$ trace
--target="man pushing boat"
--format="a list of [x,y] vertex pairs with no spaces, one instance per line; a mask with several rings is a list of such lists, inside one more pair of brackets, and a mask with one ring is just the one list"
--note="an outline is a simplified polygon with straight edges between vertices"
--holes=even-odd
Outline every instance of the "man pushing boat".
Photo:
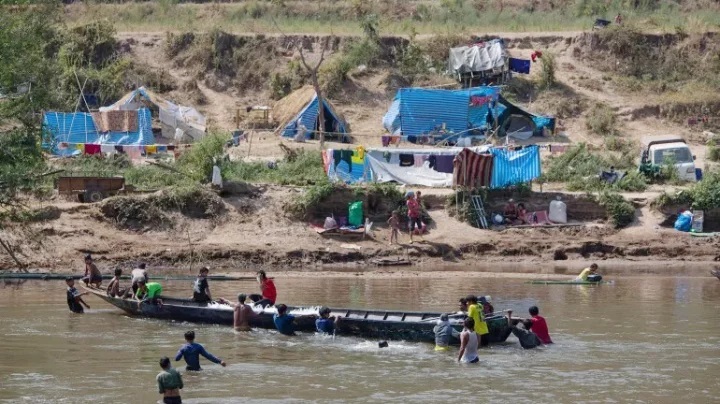
[[249,323],[250,318],[255,315],[255,314],[251,307],[246,304],[246,295],[242,293],[238,295],[238,303],[233,303],[228,300],[223,298],[219,298],[218,302],[234,307],[234,330],[245,332],[251,330]]
[[598,266],[596,263],[592,263],[590,266],[582,270],[581,272],[575,280],[577,282],[598,282],[602,280],[602,275],[597,274]]

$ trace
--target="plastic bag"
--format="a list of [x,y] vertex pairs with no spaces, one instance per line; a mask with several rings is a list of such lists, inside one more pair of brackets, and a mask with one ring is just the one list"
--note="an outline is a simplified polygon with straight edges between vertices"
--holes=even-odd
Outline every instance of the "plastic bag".
[[363,223],[363,210],[362,201],[357,201],[349,204],[348,223],[352,226],[361,226]]
[[683,211],[678,217],[675,222],[674,227],[676,230],[686,232],[690,231],[692,225],[692,221],[693,215],[690,211]]

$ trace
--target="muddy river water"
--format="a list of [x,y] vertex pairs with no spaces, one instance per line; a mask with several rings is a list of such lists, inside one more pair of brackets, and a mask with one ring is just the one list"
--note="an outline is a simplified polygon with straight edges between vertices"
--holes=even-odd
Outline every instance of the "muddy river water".
[[[473,278],[470,273],[466,278],[321,278],[278,278],[279,302],[413,310],[454,310],[457,297],[473,292],[491,295],[496,309],[511,308],[523,316],[531,305],[537,304],[548,321],[555,344],[544,349],[523,352],[512,335],[504,345],[482,350],[480,366],[458,365],[454,360],[454,353],[437,353],[427,344],[390,341],[389,348],[379,349],[376,341],[305,334],[290,338],[263,329],[240,335],[228,327],[133,318],[95,297],[86,297],[91,307],[83,316],[68,312],[63,281],[33,281],[0,285],[0,402],[57,403],[151,403],[159,401],[155,381],[160,356],[173,356],[183,342],[183,332],[196,329],[197,341],[228,363],[226,369],[203,360],[204,372],[186,374],[182,362],[175,363],[184,375],[183,402],[191,403],[280,402],[526,402],[538,403],[579,402],[668,402],[703,403],[720,401],[720,281],[708,278],[618,278],[614,284],[597,286],[561,285],[531,285],[520,279]],[[215,282],[210,284],[215,296],[233,297],[239,291],[255,291],[253,282]],[[189,296],[190,281],[162,282],[168,295]]]

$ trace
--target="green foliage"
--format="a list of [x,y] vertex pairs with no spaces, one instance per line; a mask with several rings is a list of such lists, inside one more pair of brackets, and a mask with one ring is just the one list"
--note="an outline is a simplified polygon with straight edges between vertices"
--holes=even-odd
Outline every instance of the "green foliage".
[[416,35],[412,33],[408,45],[404,48],[402,53],[398,62],[400,73],[411,82],[419,75],[425,74],[429,71],[428,66],[428,62],[424,53],[421,47],[416,40]]
[[17,128],[0,135],[0,207],[15,204],[15,198],[18,191],[29,191],[43,181],[36,177],[45,170],[46,166],[41,153],[37,131],[31,128]]
[[545,52],[541,58],[541,70],[539,80],[539,88],[545,90],[550,89],[555,86],[556,82],[555,72],[556,70],[556,65],[555,56],[550,52]]
[[587,112],[586,123],[587,129],[601,136],[613,136],[617,134],[617,121],[614,113],[610,107],[602,103],[597,103]]
[[271,98],[275,100],[281,99],[290,93],[292,89],[292,80],[289,76],[276,72],[271,76],[270,85],[271,94]]
[[720,208],[720,172],[710,171],[712,172],[706,172],[703,180],[693,185],[689,191],[692,201],[692,207],[695,209],[708,210]]
[[[471,196],[476,195],[480,195],[485,202],[487,199],[487,189],[480,189],[471,191],[464,189],[460,189],[453,193],[446,196],[445,203],[445,209],[451,217],[454,217],[461,222],[465,222],[475,227],[478,219],[477,214],[471,204]],[[458,206],[458,200],[460,203]]]
[[286,160],[278,163],[276,168],[269,168],[267,162],[245,162],[241,161],[225,162],[222,167],[223,172],[223,176],[226,180],[237,181],[267,183],[273,183],[283,185],[298,185],[303,186],[307,185],[322,184],[327,182],[327,177],[323,169],[322,158],[319,152],[313,151],[300,151],[295,159],[291,161]]
[[301,196],[288,201],[286,208],[290,214],[297,218],[304,218],[309,210],[323,201],[339,188],[344,186],[340,184],[331,183],[326,179],[325,181],[312,185],[306,188]]
[[635,218],[635,209],[632,204],[627,201],[619,194],[607,191],[605,191],[600,196],[599,201],[601,205],[605,207],[609,218],[610,218],[616,228],[621,228],[625,227],[633,222]]
[[716,162],[720,162],[720,148],[718,148],[717,143],[714,139],[710,141],[709,141],[707,146],[706,159],[710,161]]
[[318,79],[323,90],[327,96],[332,96],[341,90],[353,66],[349,59],[343,55],[338,55],[325,62],[320,68],[318,75]]
[[194,143],[192,147],[182,154],[177,164],[177,168],[186,174],[195,181],[202,182],[208,181],[212,173],[213,164],[222,157],[225,143],[230,139],[229,134],[212,133],[214,134],[209,134],[199,141]]

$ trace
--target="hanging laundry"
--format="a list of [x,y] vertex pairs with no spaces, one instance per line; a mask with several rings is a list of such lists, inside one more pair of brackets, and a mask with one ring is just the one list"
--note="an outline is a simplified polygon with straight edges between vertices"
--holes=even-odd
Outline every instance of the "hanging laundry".
[[167,145],[167,150],[170,151],[174,151],[176,148],[176,146],[174,145]]
[[157,152],[160,153],[167,153],[168,150],[168,146],[166,145],[157,145]]
[[101,152],[104,154],[113,154],[115,153],[115,149],[114,145],[104,144],[102,145],[101,146]]
[[536,50],[531,54],[531,58],[532,62],[536,62],[537,57],[538,58],[542,58],[542,52],[537,50]]
[[473,188],[478,187],[486,187],[490,186],[492,177],[493,157],[491,154],[480,154],[476,153],[471,150],[466,148],[461,151],[454,159],[453,180],[453,187],[464,186]]
[[418,136],[413,135],[409,135],[408,137],[407,135],[407,141],[410,143],[417,144],[418,140]]
[[101,151],[101,146],[97,144],[85,144],[84,147],[84,154],[89,155],[99,154]]
[[381,140],[383,147],[388,147],[390,143],[391,137],[389,136],[383,136],[382,135]]
[[399,144],[401,139],[400,136],[391,136],[390,139],[390,144],[393,145],[397,145]]
[[425,161],[427,161],[428,156],[423,154],[415,154],[414,157],[414,166],[417,167],[422,167]]
[[74,148],[79,151],[84,152],[85,148],[85,145],[81,143],[77,143],[79,144],[74,144]]
[[60,150],[64,150],[68,149],[69,145],[67,142],[60,142],[58,145],[58,149]]
[[156,154],[157,152],[157,146],[155,145],[146,145],[145,147],[145,151],[146,155]]
[[386,151],[387,152],[383,152],[383,157],[387,163],[389,163],[391,159],[392,155],[391,153]]
[[563,153],[566,151],[567,147],[567,145],[551,145],[550,148],[550,152],[554,154],[557,153]]
[[405,167],[412,166],[415,164],[414,157],[412,154],[399,154],[399,160],[400,160],[399,164],[401,167]]
[[353,150],[333,150],[333,163],[335,168],[337,169],[337,167],[341,161],[345,161],[347,163],[349,172],[352,171],[352,162]]
[[355,150],[357,158],[361,160],[364,160],[364,156],[366,151],[365,147],[361,145],[357,147],[356,148]]
[[124,154],[124,146],[119,145],[115,145],[117,146],[114,146],[115,151],[120,154]]
[[435,171],[445,173],[453,173],[453,162],[455,156],[451,155],[437,155],[433,157],[435,157],[435,161],[432,167]]
[[531,61],[522,59],[510,58],[509,61],[509,67],[511,71],[524,74],[530,74],[530,69]]
[[142,150],[141,152],[142,146],[125,146],[124,149],[126,153],[130,159],[139,159],[141,156]]

